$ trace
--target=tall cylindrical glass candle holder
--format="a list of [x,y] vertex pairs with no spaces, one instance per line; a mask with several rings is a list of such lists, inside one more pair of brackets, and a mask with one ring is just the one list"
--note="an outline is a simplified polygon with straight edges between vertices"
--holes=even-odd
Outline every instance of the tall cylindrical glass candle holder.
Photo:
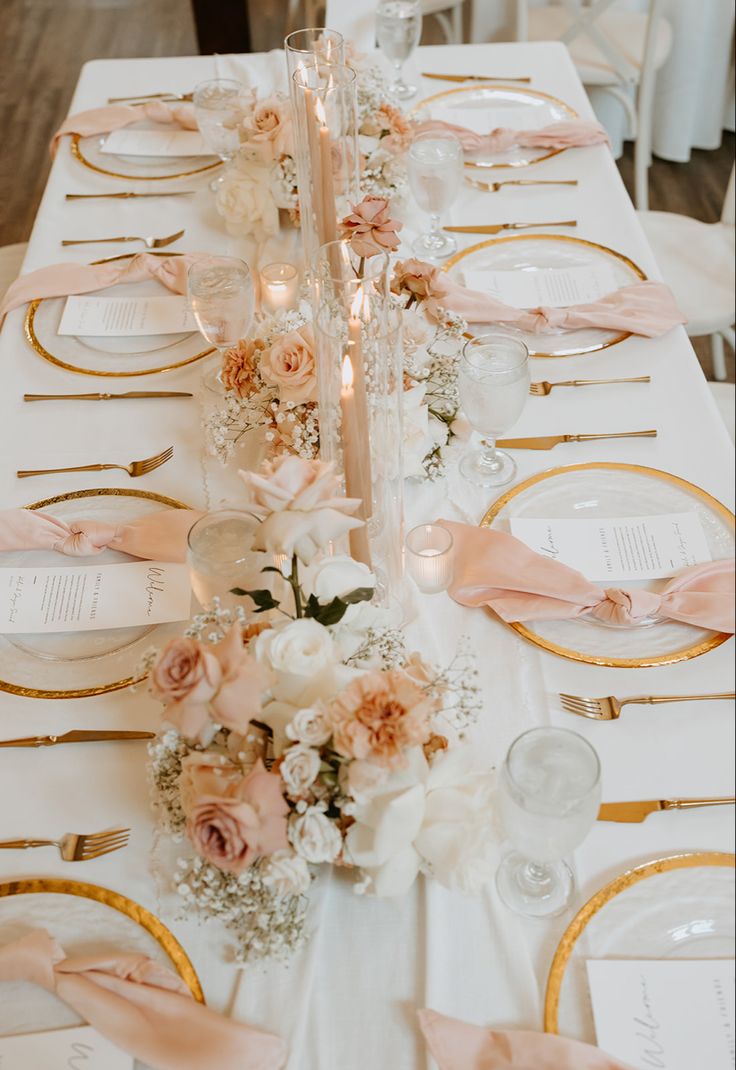
[[293,90],[292,78],[298,67],[312,65],[316,62],[341,65],[345,62],[344,36],[337,31],[321,27],[311,27],[294,31],[286,36],[283,44],[287,67],[287,75],[291,93]]
[[346,242],[338,241],[325,244],[318,250],[313,277],[314,318],[318,365],[321,458],[335,463],[343,478],[346,496],[362,499],[360,514],[367,524],[350,535],[351,555],[372,567],[377,579],[377,601],[387,606],[401,598],[403,525],[402,442],[402,402],[403,384],[400,312],[390,296],[388,256],[384,253],[365,260],[355,256]]

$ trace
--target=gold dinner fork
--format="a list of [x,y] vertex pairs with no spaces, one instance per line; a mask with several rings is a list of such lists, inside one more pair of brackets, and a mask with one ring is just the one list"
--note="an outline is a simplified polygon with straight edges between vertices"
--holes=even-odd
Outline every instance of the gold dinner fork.
[[25,839],[0,841],[0,849],[24,849],[56,845],[63,860],[70,862],[80,862],[97,858],[125,847],[128,842],[130,829],[120,828],[93,834],[65,834],[60,840],[44,839]]
[[82,244],[113,243],[119,243],[135,241],[143,242],[147,248],[152,249],[161,248],[172,244],[184,235],[185,230],[183,229],[169,236],[158,238],[151,236],[132,236],[110,237],[95,239],[86,239],[64,240],[61,241],[62,246],[70,246]]
[[194,93],[191,92],[180,94],[169,92],[167,93],[141,94],[135,96],[108,98],[107,104],[141,101],[141,102],[157,100],[164,102],[174,101],[177,102],[192,102]]
[[651,376],[643,376],[634,378],[604,379],[589,379],[551,382],[547,381],[533,382],[530,385],[530,394],[537,396],[545,396],[549,394],[554,387],[575,387],[592,385],[611,384],[634,383],[651,383]]
[[132,477],[138,477],[149,473],[167,462],[173,456],[174,448],[173,446],[152,457],[132,462],[128,465],[108,464],[99,464],[71,467],[36,470],[17,470],[17,478],[24,478],[38,475],[90,471],[100,471],[116,469],[124,470]]
[[620,715],[622,707],[627,704],[658,704],[685,701],[716,700],[731,699],[736,698],[736,692],[689,695],[659,696],[644,696],[619,699],[612,696],[599,698],[589,698],[565,694],[560,695],[563,707],[567,712],[593,719],[608,721],[618,719]]
[[550,185],[561,186],[578,186],[578,180],[542,180],[524,179],[497,181],[486,183],[465,175],[466,180],[470,185],[485,191],[492,192],[499,192],[502,187],[509,186],[546,186]]

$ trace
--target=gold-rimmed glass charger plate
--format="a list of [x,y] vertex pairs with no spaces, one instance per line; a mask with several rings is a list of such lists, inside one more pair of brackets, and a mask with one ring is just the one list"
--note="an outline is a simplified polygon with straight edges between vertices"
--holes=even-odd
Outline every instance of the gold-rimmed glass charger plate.
[[[66,301],[65,297],[35,299],[29,304],[24,323],[24,329],[27,341],[42,358],[71,372],[102,377],[129,377],[168,371],[194,363],[212,353],[212,347],[204,346],[199,331],[136,337],[100,337],[60,335],[58,331]],[[126,282],[94,292],[101,296],[120,298],[135,297],[171,296],[171,292],[157,279],[151,278],[138,282]],[[102,263],[129,259],[135,254],[131,253],[93,263]],[[174,254],[156,253],[163,257]]]
[[[669,473],[651,468],[612,462],[593,462],[552,469],[532,476],[498,498],[480,524],[509,532],[511,517],[546,519],[617,518],[693,512],[700,518],[713,560],[731,557],[734,552],[734,514],[701,488]],[[581,662],[612,667],[646,667],[672,663],[695,657],[725,642],[729,636],[674,621],[657,619],[645,626],[614,628],[589,618],[561,621],[516,622],[509,625],[519,634],[544,650]],[[626,582],[623,586],[662,590],[668,580]]]
[[[45,929],[58,941],[68,956],[115,952],[140,953],[178,973],[198,1002],[204,1002],[201,986],[194,967],[178,941],[156,916],[138,904],[119,893],[103,887],[71,880],[33,878],[0,883],[0,947],[36,929]],[[84,1024],[74,1011],[52,994],[31,983],[2,983],[0,1002],[0,1036],[59,1029]],[[144,1070],[144,1064],[135,1062],[136,1070]]]
[[[617,289],[645,280],[647,275],[629,258],[603,245],[567,235],[545,234],[503,236],[472,245],[451,257],[444,267],[458,282],[465,283],[464,271],[525,272],[529,273],[604,266],[609,269]],[[564,357],[600,351],[628,338],[630,333],[593,328],[583,328],[542,334],[532,334],[516,331],[533,357]],[[495,325],[472,324],[472,333],[481,334]]]
[[[412,117],[421,120],[430,118],[460,125],[468,125],[464,120],[469,112],[476,112],[484,133],[499,127],[515,129],[537,129],[554,123],[578,118],[577,112],[567,104],[555,97],[537,90],[501,85],[477,85],[447,90],[424,99],[411,112]],[[466,166],[481,169],[522,167],[545,160],[566,150],[515,146],[499,153],[466,153]]]
[[[150,646],[160,646],[170,637],[180,633],[185,625],[181,621],[160,625],[78,632],[0,635],[0,691],[40,698],[73,698],[100,694],[127,686],[139,678],[138,668],[145,652]],[[112,488],[102,488],[68,493],[33,503],[28,508],[41,510],[66,522],[84,518],[120,526],[164,508],[188,508],[180,502],[151,492]],[[3,554],[2,567],[75,567],[86,564],[108,564],[135,560],[122,552],[107,549],[91,558],[68,557],[51,550],[10,551]]]
[[[74,157],[85,167],[97,173],[113,177],[134,180],[155,181],[189,176],[209,171],[221,165],[222,161],[214,156],[157,157],[121,155],[106,153],[103,150],[107,134],[87,136],[72,134],[71,139],[71,150]],[[161,129],[161,124],[142,121],[131,125],[128,129]]]
[[734,959],[735,949],[734,918],[734,854],[717,852],[702,852],[673,856],[649,862],[619,876],[596,893],[575,916],[563,936],[553,958],[547,981],[544,1030],[594,1044],[596,1039],[586,971],[586,960],[625,959],[637,960],[698,959]]

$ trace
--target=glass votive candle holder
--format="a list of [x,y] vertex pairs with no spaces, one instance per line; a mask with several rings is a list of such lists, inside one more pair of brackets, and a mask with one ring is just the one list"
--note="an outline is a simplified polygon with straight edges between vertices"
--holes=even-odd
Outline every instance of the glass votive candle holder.
[[424,524],[411,529],[406,538],[406,564],[408,572],[423,593],[437,593],[447,589],[453,579],[453,538],[449,531],[442,526],[431,524]]
[[294,308],[297,302],[299,286],[299,274],[296,268],[292,264],[278,262],[267,265],[260,270],[261,306],[263,310],[272,312]]

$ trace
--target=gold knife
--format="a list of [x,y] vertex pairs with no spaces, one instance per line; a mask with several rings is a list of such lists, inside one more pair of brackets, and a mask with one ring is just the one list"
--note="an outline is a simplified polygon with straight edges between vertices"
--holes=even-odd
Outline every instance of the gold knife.
[[140,731],[107,731],[85,730],[74,730],[58,736],[54,735],[31,737],[26,737],[10,740],[0,741],[0,747],[44,747],[64,743],[71,743],[101,741],[122,741],[145,740],[155,738],[155,733]]
[[566,221],[517,223],[506,223],[491,225],[467,226],[447,226],[442,228],[447,232],[466,234],[494,235],[504,230],[532,229],[539,227],[577,227],[577,220]]
[[497,440],[496,445],[500,448],[541,450],[548,450],[562,443],[583,442],[604,439],[636,438],[643,437],[653,438],[657,436],[657,430],[647,430],[621,433],[595,434],[557,435],[523,438],[501,439]]
[[532,81],[531,77],[484,76],[476,75],[462,75],[422,72],[422,77],[453,82],[475,81],[479,82],[496,81],[522,83],[529,83]]
[[193,394],[188,392],[146,391],[131,391],[123,393],[99,393],[77,394],[23,394],[23,400],[27,402],[47,400],[98,400],[121,399],[164,398],[193,398]]
[[600,806],[597,820],[602,821],[632,823],[642,823],[649,814],[660,811],[694,809],[694,808],[736,804],[736,797],[703,797],[698,798],[647,800],[625,802],[605,803]]
[[67,193],[64,197],[69,200],[109,198],[124,199],[142,197],[157,197],[176,196],[193,195],[198,191],[192,190],[170,191],[161,190],[154,192],[145,192],[129,191],[89,194]]

